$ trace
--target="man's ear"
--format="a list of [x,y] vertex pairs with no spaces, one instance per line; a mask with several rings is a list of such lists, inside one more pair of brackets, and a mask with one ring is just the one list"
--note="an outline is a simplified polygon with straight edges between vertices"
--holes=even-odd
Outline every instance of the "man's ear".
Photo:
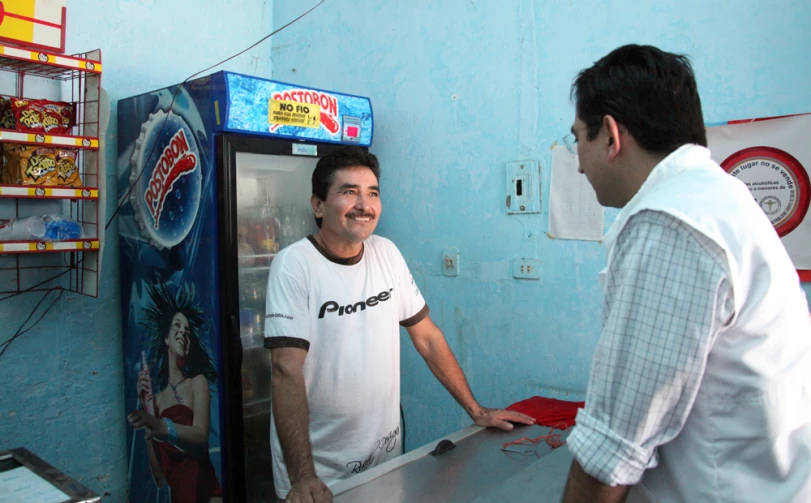
[[603,119],[603,127],[607,133],[608,137],[608,159],[613,160],[620,153],[622,146],[620,131],[620,127],[614,118],[610,115],[605,115]]
[[313,194],[310,201],[316,218],[323,218],[323,211],[321,207],[323,203],[315,194]]

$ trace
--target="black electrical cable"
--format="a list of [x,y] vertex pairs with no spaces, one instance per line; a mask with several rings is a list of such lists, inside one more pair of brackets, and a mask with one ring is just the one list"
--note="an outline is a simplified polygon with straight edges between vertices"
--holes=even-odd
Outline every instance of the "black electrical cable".
[[[168,109],[171,110],[177,96],[180,91],[188,81],[247,52],[271,37],[292,25],[310,13],[324,3],[327,0],[321,0],[320,2],[302,14],[286,24],[262,38],[258,41],[245,49],[217,63],[195,73],[188,77],[179,84],[173,95],[170,103]],[[144,172],[143,168],[134,181],[129,185],[128,189],[124,195],[120,200],[116,209],[110,217],[105,226],[105,230],[109,227],[128,199],[133,189],[140,179]],[[163,121],[157,135],[159,137],[163,130],[169,117],[167,114]],[[152,148],[146,159],[150,159],[154,152],[158,142],[154,142]]]
[[[0,344],[2,346],[2,350],[0,350],[0,356],[1,358],[13,341],[20,337],[37,326],[37,325],[60,298],[64,292],[64,290],[60,288],[55,288],[47,291],[32,310],[27,318],[20,326],[16,333],[12,337]],[[59,291],[58,295],[53,300],[51,303],[31,326],[24,330],[23,328],[33,316],[47,297],[52,291]]]
[[[84,261],[84,256],[73,266],[66,266],[70,268],[69,269],[53,276],[39,283],[28,288],[0,298],[0,302],[28,292],[34,291],[35,289],[68,273],[72,270],[78,269],[78,266]],[[59,288],[53,288],[48,291],[54,290]]]

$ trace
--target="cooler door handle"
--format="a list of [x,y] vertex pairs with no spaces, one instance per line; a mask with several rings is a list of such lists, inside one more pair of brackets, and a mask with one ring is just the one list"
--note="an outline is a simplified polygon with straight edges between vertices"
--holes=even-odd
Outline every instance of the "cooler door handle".
[[232,354],[238,358],[238,362],[241,367],[243,351],[240,334],[239,318],[235,315],[231,315],[229,318],[230,324],[230,333],[232,334],[228,343],[232,344]]

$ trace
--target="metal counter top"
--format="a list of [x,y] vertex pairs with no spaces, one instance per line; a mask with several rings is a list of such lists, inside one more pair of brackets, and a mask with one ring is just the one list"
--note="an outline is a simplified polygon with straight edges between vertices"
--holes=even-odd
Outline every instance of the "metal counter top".
[[61,496],[66,496],[70,499],[65,500],[59,499],[65,503],[99,503],[101,498],[78,482],[46,462],[25,448],[16,448],[0,452],[0,471],[10,473],[17,468],[26,469],[32,475],[20,485],[20,481],[23,477],[18,477],[16,481],[9,487],[10,493],[6,493],[5,486],[0,489],[4,494],[0,495],[0,500],[6,501],[5,495],[11,500],[16,501],[24,495],[30,499],[33,493],[38,495],[37,500],[41,501],[43,490],[51,502],[55,497],[55,492],[61,492]]
[[[491,502],[560,502],[572,457],[565,446],[552,450],[545,441],[535,446],[511,446],[517,450],[530,449],[534,454],[530,456],[500,451],[501,444],[524,436],[532,438],[549,433],[550,427],[534,426],[518,426],[511,432],[472,426],[445,437],[456,444],[455,448],[435,457],[430,454],[442,439],[422,447],[335,485],[332,489],[335,503],[379,503],[418,502],[422,503]],[[569,433],[556,430],[564,441]]]

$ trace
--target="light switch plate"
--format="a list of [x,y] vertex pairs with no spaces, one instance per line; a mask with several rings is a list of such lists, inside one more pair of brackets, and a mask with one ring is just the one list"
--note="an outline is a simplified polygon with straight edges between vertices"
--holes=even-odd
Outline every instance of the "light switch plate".
[[541,264],[540,260],[531,258],[517,258],[512,261],[512,267],[513,277],[519,279],[530,279],[535,280],[540,279],[541,273]]
[[446,247],[443,251],[443,272],[445,276],[456,277],[459,273],[459,253],[457,247]]
[[506,163],[506,205],[508,214],[525,214],[540,213],[541,209],[540,184],[540,165],[538,161],[520,161]]

